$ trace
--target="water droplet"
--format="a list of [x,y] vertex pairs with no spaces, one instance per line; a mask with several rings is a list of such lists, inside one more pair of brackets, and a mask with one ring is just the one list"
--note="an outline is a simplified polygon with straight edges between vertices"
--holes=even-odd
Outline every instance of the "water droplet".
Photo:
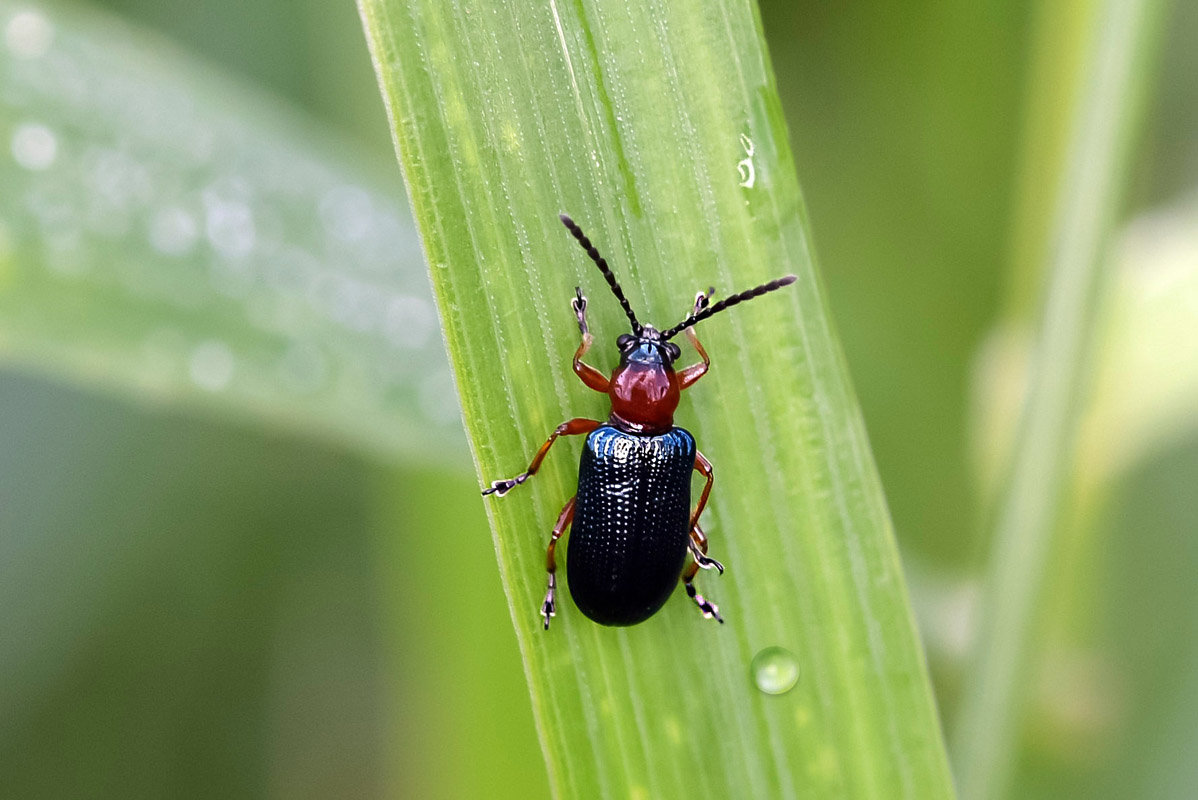
[[797,660],[791,652],[781,647],[773,646],[762,649],[756,654],[751,663],[751,669],[754,682],[758,689],[768,694],[777,695],[786,693],[796,685],[799,677],[799,668]]
[[45,54],[53,40],[54,29],[45,17],[36,11],[29,10],[16,13],[5,26],[5,42],[11,53],[20,58],[36,58]]
[[745,158],[737,164],[738,175],[740,179],[739,185],[744,188],[752,188],[755,184],[755,170],[751,158]]
[[54,132],[45,126],[37,123],[25,123],[17,127],[12,136],[11,143],[11,151],[16,162],[26,169],[38,171],[44,170],[52,166],[57,156],[58,142]]
[[739,185],[745,188],[753,188],[755,181],[755,168],[753,158],[755,151],[755,145],[749,137],[742,133],[739,137],[741,145],[746,157],[736,164],[740,181]]

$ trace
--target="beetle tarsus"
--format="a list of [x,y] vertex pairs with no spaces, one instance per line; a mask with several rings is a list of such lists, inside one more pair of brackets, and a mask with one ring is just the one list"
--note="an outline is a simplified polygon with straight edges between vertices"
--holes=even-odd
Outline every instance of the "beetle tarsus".
[[688,596],[694,601],[705,619],[714,619],[723,625],[724,621],[719,614],[719,610],[717,606],[709,601],[697,592],[693,584],[688,581],[685,585]]
[[[696,543],[693,537],[689,542],[688,546],[696,563],[700,568],[707,569],[716,569],[721,576],[724,572],[725,568],[723,564],[717,560],[708,556]],[[706,546],[706,538],[704,537],[704,546]]]
[[586,298],[582,293],[580,287],[576,287],[576,297],[571,300],[571,305],[574,311],[581,334],[585,336],[589,330],[586,319],[586,312],[587,302]]
[[493,494],[500,497],[504,496],[514,488],[527,480],[530,475],[526,472],[514,478],[494,481],[489,488],[483,490],[481,495],[485,496]]
[[540,612],[543,618],[544,629],[548,630],[550,626],[550,619],[555,616],[555,574],[550,572],[548,582],[548,590]]

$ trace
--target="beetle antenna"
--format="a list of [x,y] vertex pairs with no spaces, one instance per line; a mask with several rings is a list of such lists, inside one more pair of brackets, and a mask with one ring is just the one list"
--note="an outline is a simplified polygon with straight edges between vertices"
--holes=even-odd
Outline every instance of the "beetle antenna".
[[731,296],[704,308],[697,313],[693,313],[677,325],[667,330],[661,334],[661,340],[667,340],[686,329],[711,316],[739,303],[768,293],[793,283],[797,279],[795,275],[787,275],[735,295]]
[[633,333],[639,337],[643,329],[615,277],[605,260],[592,243],[575,222],[567,215],[563,213],[558,216],[562,222],[583,248],[602,273],[632,324]]

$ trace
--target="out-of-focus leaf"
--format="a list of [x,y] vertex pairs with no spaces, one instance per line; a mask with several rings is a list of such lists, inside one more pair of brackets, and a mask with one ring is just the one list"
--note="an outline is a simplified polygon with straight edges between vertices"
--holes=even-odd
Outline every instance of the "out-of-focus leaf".
[[1032,203],[1053,209],[1043,248],[1042,283],[1037,304],[1012,302],[1008,331],[1027,324],[1028,307],[1039,306],[1026,380],[1014,382],[1027,388],[1017,400],[1019,424],[1004,429],[1012,434],[1010,448],[998,446],[1000,471],[1008,476],[998,497],[988,582],[979,607],[983,614],[974,647],[972,668],[953,732],[957,784],[964,798],[1002,797],[1008,787],[1029,686],[1034,644],[1042,629],[1045,587],[1063,536],[1062,518],[1075,461],[1078,414],[1083,406],[1096,342],[1096,317],[1111,240],[1130,159],[1131,145],[1143,108],[1143,91],[1153,67],[1166,0],[1095,0],[1068,11],[1046,7],[1041,23],[1047,40],[1062,13],[1081,13],[1085,38],[1080,57],[1062,65],[1053,58],[1043,58],[1041,80],[1056,80],[1071,87],[1059,169],[1049,170],[1050,204]]
[[1080,446],[1079,477],[1088,487],[1106,483],[1150,456],[1198,433],[1198,191],[1177,204],[1139,217],[1126,230],[1117,252],[1118,265],[1108,313],[1101,329],[1101,355],[1098,360],[1096,385],[1083,423]]
[[[425,685],[383,662],[376,608],[375,517],[368,504],[379,466],[338,448],[177,413],[145,409],[0,370],[0,747],[0,796],[16,798],[179,798],[269,796],[378,797],[395,733],[385,698],[422,696]],[[391,777],[396,795],[411,792],[424,776],[414,770]],[[400,640],[423,652],[418,633]]]
[[[1024,749],[1033,764],[1018,774],[1014,796],[1176,796],[1176,792],[1146,792],[1128,787],[1183,781],[1169,773],[1187,774],[1185,753],[1193,753],[1194,734],[1178,735],[1177,721],[1193,713],[1193,666],[1184,642],[1192,638],[1194,549],[1189,543],[1198,518],[1184,487],[1193,484],[1198,400],[1198,194],[1141,216],[1125,227],[1114,248],[1115,271],[1098,326],[1093,382],[1081,413],[1077,463],[1070,478],[1066,518],[1039,615],[1047,629],[1029,670],[1031,689]],[[1027,368],[1029,349],[1027,339],[994,337],[979,377],[982,386],[991,387],[989,419],[1012,411],[1012,387]],[[925,634],[937,632],[936,625],[924,625]]]
[[144,35],[103,17],[2,2],[0,10],[0,359],[88,387],[100,387],[148,401],[175,402],[242,415],[391,455],[462,463],[460,425],[416,233],[397,196],[399,183],[389,165],[366,165],[338,149],[339,142],[270,99],[244,92]]

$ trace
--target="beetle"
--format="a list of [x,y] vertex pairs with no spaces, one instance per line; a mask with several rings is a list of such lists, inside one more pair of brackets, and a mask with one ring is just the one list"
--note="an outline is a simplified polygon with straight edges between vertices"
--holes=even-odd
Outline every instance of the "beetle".
[[[561,221],[599,269],[631,323],[631,333],[618,336],[619,365],[609,377],[582,360],[594,342],[586,318],[587,299],[577,286],[571,302],[582,340],[573,357],[573,370],[587,387],[610,396],[611,412],[607,422],[579,417],[560,424],[535,454],[527,469],[516,477],[495,481],[481,494],[503,496],[535,474],[558,437],[587,434],[579,465],[577,494],[564,505],[552,530],[547,550],[548,589],[540,611],[546,631],[556,612],[556,544],[568,527],[567,584],[574,602],[584,615],[602,625],[625,626],[645,621],[663,606],[679,579],[704,617],[724,623],[717,606],[696,592],[693,581],[700,568],[724,572],[724,565],[707,555],[709,542],[698,522],[713,488],[713,464],[698,451],[692,434],[672,422],[682,392],[705,374],[711,362],[692,327],[724,309],[794,283],[796,277],[790,274],[711,304],[714,288],[697,294],[690,314],[680,323],[663,331],[639,322],[608,264],[577,224],[563,213]],[[670,338],[684,332],[701,360],[676,372],[674,365],[682,351]],[[697,504],[690,510],[692,470],[706,479]]]

